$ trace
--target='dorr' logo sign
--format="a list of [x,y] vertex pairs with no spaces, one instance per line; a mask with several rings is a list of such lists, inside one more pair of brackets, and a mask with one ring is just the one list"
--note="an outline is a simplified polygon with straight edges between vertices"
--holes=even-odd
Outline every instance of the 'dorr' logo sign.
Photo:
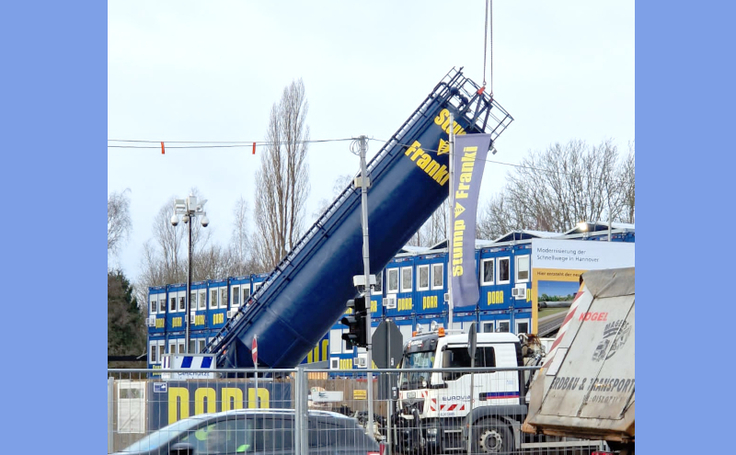
[[623,319],[609,322],[605,327],[602,339],[596,348],[592,356],[592,361],[600,361],[610,359],[619,350],[624,346],[628,339],[631,331],[631,325]]

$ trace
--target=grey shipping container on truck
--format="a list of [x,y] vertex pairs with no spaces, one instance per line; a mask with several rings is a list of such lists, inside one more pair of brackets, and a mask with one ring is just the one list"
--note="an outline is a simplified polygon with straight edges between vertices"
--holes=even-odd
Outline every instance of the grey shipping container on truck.
[[590,271],[583,274],[583,283],[563,325],[569,324],[558,338],[548,361],[536,376],[530,388],[529,412],[522,428],[525,432],[567,437],[607,440],[612,447],[633,449],[635,438],[635,279],[634,268]]

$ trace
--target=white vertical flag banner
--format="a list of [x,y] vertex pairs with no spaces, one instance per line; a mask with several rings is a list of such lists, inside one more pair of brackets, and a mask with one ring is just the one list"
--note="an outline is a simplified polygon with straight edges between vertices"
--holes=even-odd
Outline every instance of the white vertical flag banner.
[[451,183],[454,199],[451,216],[452,220],[450,228],[451,288],[451,299],[454,307],[462,307],[476,305],[479,299],[479,292],[477,279],[475,271],[475,260],[474,256],[477,206],[485,161],[491,142],[491,134],[466,134],[455,136],[454,158],[452,163],[453,169],[453,179]]

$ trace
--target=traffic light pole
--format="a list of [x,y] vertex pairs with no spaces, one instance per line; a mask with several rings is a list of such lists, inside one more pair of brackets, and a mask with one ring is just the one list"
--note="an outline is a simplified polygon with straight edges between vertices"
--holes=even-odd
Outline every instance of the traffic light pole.
[[362,215],[361,219],[363,238],[363,250],[365,303],[367,308],[366,315],[366,323],[365,330],[366,336],[367,366],[368,370],[367,377],[368,423],[368,432],[372,437],[375,433],[373,429],[373,380],[371,370],[373,365],[372,360],[371,311],[372,304],[371,299],[369,248],[368,223],[367,192],[369,183],[367,177],[366,154],[366,141],[367,139],[364,135],[359,137],[360,145],[361,176],[362,180],[361,189],[361,209]]

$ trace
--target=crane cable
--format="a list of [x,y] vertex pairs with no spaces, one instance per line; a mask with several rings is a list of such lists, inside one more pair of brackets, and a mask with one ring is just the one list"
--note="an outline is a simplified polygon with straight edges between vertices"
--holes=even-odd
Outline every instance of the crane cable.
[[[492,23],[492,0],[486,0],[485,20],[484,41],[484,52],[483,75],[483,85],[480,92],[484,91],[487,84],[486,80],[487,66],[487,60],[490,60],[490,96],[493,97],[493,68]],[[489,54],[488,45],[490,41],[490,58],[488,58]]]

